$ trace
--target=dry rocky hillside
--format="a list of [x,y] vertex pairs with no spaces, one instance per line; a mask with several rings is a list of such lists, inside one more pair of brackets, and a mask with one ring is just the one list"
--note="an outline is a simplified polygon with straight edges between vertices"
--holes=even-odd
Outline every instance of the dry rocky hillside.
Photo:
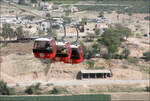
[[[2,75],[1,73],[2,78],[5,81],[9,83],[28,82],[32,80],[33,81],[40,81],[59,80],[72,80],[76,79],[77,75],[79,71],[84,69],[88,69],[88,66],[85,59],[82,63],[73,65],[71,64],[57,63],[53,63],[49,66],[38,59],[36,59],[33,55],[32,50],[33,42],[29,42],[27,43],[7,43],[9,44],[5,47],[1,49],[1,67]],[[112,59],[111,61],[106,60],[102,58],[93,58],[93,59],[95,62],[95,67],[105,67],[106,69],[110,69],[109,66],[110,64],[113,75],[114,76],[108,79],[118,80],[116,79],[127,80],[142,80],[147,79],[149,78],[148,71],[149,62],[145,62],[144,60],[139,60],[136,64],[128,62],[127,60]],[[133,55],[135,51],[131,51],[131,55]],[[49,71],[48,72],[44,71],[49,68]]]

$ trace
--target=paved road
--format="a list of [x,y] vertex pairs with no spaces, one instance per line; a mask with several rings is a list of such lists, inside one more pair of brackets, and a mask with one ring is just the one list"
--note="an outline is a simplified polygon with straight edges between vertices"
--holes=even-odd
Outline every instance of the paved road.
[[88,4],[61,4],[61,6],[68,5],[78,6],[83,5],[88,5],[93,6],[91,5],[98,6],[115,6],[118,7],[116,6],[127,7],[132,7],[132,5],[128,5],[116,4],[96,4],[92,3],[94,4],[86,3]]
[[[57,80],[57,81],[55,80],[47,82],[40,82],[38,83],[41,83],[42,86],[43,84],[43,86],[48,84],[52,84],[56,86],[75,86],[73,85],[77,86],[82,85],[82,86],[91,85],[98,85],[113,84],[142,84],[140,85],[144,84],[149,85],[149,80],[116,80],[102,79],[95,79],[97,80],[91,79],[93,80],[87,79],[89,80]],[[28,86],[39,82],[31,82],[29,83],[17,83],[21,86]],[[16,84],[9,84],[7,85],[11,87],[16,86]]]

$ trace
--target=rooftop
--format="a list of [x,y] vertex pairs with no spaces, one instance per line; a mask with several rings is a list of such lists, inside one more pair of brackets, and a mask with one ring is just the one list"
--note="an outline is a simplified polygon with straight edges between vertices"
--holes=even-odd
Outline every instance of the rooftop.
[[50,41],[52,39],[46,38],[37,38],[39,39],[35,39],[35,41]]
[[111,73],[110,70],[81,70],[81,73]]

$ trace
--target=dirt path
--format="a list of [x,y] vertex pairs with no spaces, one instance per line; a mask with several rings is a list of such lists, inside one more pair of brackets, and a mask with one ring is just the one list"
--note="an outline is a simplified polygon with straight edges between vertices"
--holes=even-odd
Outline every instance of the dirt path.
[[[115,80],[103,79],[99,79],[93,80],[95,79],[91,80],[93,79],[89,80],[60,80],[56,81],[52,80],[54,81],[44,82],[40,82],[42,86],[49,84],[54,84],[56,86],[75,86],[73,85],[77,86],[82,85],[88,86],[86,85],[100,85],[115,84],[136,84],[145,85],[149,85],[149,80]],[[19,82],[17,83],[21,86],[28,86],[36,83],[38,82],[32,82],[32,81],[29,83],[19,83]],[[9,84],[7,85],[11,87],[16,86],[16,84]]]

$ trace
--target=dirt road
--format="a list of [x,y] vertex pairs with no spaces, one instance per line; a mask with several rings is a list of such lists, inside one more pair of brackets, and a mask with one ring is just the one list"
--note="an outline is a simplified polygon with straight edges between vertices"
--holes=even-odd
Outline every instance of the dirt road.
[[[149,85],[149,80],[115,80],[101,79],[93,79],[89,80],[61,80],[55,81],[53,80],[48,82],[39,82],[40,83],[41,83],[42,86],[49,84],[52,84],[56,86],[75,86],[73,85],[77,86],[82,85],[82,86],[93,85],[100,85],[115,84],[136,84],[145,85]],[[29,82],[31,83],[16,83],[19,84],[21,86],[27,86],[38,83],[38,82]],[[9,84],[7,85],[11,87],[16,86],[16,84]]]

